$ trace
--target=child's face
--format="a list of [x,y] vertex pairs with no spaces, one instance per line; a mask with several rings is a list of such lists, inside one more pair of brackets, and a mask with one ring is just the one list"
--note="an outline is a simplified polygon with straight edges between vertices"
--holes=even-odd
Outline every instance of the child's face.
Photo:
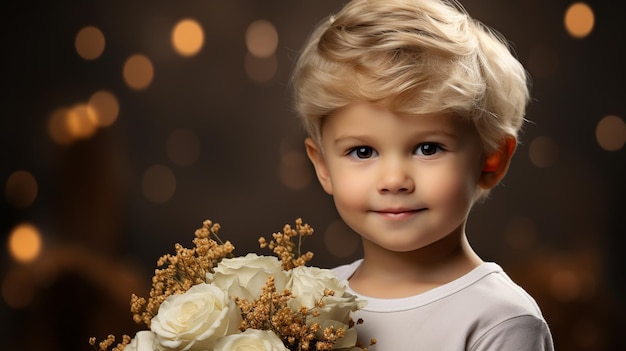
[[321,151],[311,140],[307,142],[309,155],[314,163],[322,186],[328,193],[333,195],[337,210],[346,223],[365,239],[392,251],[412,251],[433,243],[451,234],[463,230],[481,174],[482,163],[481,142],[474,127],[455,116],[444,114],[409,116],[398,116],[382,106],[366,103],[353,103],[337,111],[328,118],[323,125]]

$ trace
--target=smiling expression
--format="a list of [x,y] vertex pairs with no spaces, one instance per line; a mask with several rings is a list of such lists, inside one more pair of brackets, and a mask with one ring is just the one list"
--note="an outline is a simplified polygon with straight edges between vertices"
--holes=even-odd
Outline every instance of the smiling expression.
[[307,151],[315,166],[318,177],[325,191],[333,196],[337,210],[346,223],[366,240],[387,250],[399,252],[414,251],[439,241],[452,234],[462,234],[477,190],[483,163],[480,139],[473,125],[452,114],[432,114],[412,116],[398,115],[380,105],[358,101],[336,111],[323,122],[321,145],[315,144],[311,139],[307,139]]

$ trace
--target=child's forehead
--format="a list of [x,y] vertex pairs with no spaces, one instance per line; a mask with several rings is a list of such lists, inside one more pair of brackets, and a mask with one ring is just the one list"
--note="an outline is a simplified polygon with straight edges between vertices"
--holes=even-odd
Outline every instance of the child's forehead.
[[449,111],[408,111],[395,109],[384,102],[355,101],[336,109],[326,117],[331,120],[334,116],[341,116],[349,117],[356,120],[361,119],[373,118],[378,119],[392,118],[396,119],[400,122],[409,123],[414,123],[425,122],[429,120],[436,119],[452,121],[466,121],[467,119],[463,118],[457,113]]
[[332,114],[328,115],[321,128],[327,132],[332,129],[334,133],[347,133],[359,131],[363,132],[368,131],[376,132],[376,129],[387,124],[392,124],[398,128],[434,130],[451,131],[459,129],[474,128],[473,124],[467,119],[455,113],[445,111],[428,113],[411,113],[394,111],[384,104],[358,101],[347,105],[334,111]]

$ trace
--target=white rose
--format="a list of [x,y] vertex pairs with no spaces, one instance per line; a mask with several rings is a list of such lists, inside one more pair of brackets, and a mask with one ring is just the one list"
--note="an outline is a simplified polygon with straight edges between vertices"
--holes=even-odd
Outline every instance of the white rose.
[[292,269],[291,278],[286,287],[295,295],[292,308],[298,310],[300,305],[309,308],[313,308],[322,297],[325,289],[329,289],[334,290],[336,294],[342,295],[345,290],[345,286],[330,270],[307,266],[300,266]]
[[124,351],[154,351],[154,345],[155,335],[152,331],[144,330],[142,331],[138,331],[135,336],[128,345],[125,346]]
[[[330,270],[306,266],[301,266],[293,269],[287,288],[291,290],[295,297],[289,302],[292,309],[297,310],[302,306],[309,308],[314,308],[319,300],[323,298],[324,306],[316,309],[320,314],[316,317],[311,316],[307,321],[308,324],[319,322],[322,328],[320,332],[327,327],[333,326],[335,329],[342,328],[346,333],[344,337],[338,340],[334,347],[335,349],[340,348],[353,347],[356,343],[356,331],[349,328],[350,313],[363,308],[367,302],[346,291],[347,287],[344,282],[338,279]],[[334,291],[334,295],[323,297],[324,289],[329,289]]]
[[240,350],[253,351],[289,351],[280,339],[274,332],[268,330],[247,329],[243,333],[230,335],[220,338],[215,345],[214,351],[236,351]]
[[208,274],[207,278],[215,284],[223,289],[228,290],[230,296],[236,296],[243,299],[253,300],[259,297],[262,293],[262,289],[265,285],[269,277],[273,276],[275,280],[276,291],[282,292],[289,278],[289,274],[282,269],[280,262],[275,256],[259,256],[253,253],[246,254],[248,255],[232,258],[222,259],[214,270],[214,274]]
[[358,299],[353,295],[345,293],[344,297],[340,298],[332,296],[324,298],[324,307],[316,308],[320,314],[316,317],[307,318],[307,324],[316,323],[320,323],[321,330],[317,333],[319,337],[323,334],[323,330],[329,327],[333,327],[335,331],[340,328],[345,331],[344,336],[336,341],[332,349],[337,349],[350,348],[355,346],[357,341],[357,333],[355,328],[349,328],[349,324],[350,313],[362,308],[366,305],[366,301]]
[[156,349],[160,351],[170,350],[185,351],[203,350],[212,349],[216,340],[220,337],[237,332],[242,319],[240,310],[226,292],[218,287],[210,284],[197,284],[183,294],[169,296],[160,306],[157,315],[151,320],[151,329],[156,335]]

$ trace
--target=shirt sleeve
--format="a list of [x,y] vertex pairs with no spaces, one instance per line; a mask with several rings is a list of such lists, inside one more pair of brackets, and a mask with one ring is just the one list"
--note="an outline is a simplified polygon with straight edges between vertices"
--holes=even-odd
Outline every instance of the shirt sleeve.
[[499,350],[516,351],[553,351],[554,349],[552,338],[549,328],[544,320],[531,315],[524,315],[515,317],[502,322],[493,327],[477,340],[469,349],[472,351],[495,351]]

